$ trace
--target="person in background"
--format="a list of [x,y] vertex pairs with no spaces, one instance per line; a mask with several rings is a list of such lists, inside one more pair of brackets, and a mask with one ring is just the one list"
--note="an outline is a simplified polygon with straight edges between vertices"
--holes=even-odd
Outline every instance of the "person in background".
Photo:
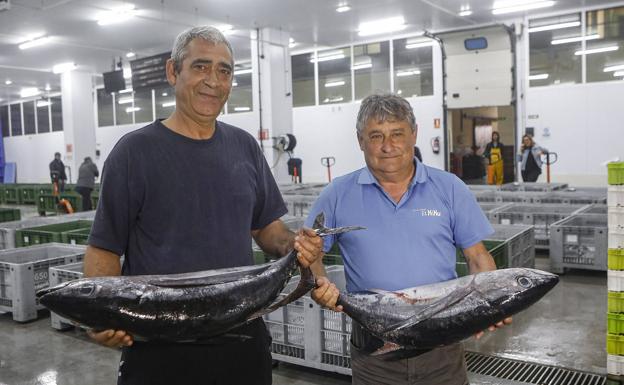
[[[306,224],[310,225],[319,212],[325,213],[326,227],[353,225],[365,226],[366,230],[324,237],[324,250],[328,252],[337,241],[343,256],[347,292],[355,292],[376,289],[391,291],[450,280],[456,278],[456,247],[463,249],[471,274],[496,269],[495,262],[481,241],[494,232],[473,195],[464,183],[453,174],[422,164],[414,155],[417,132],[413,110],[407,100],[392,94],[369,96],[362,101],[356,123],[357,138],[365,159],[366,167],[334,179],[323,191],[310,211]],[[438,385],[468,385],[463,345],[457,344],[433,349],[416,356],[406,355],[388,361],[369,354],[384,343],[353,321],[351,339],[352,384],[361,385],[399,384]],[[339,293],[337,287],[323,274],[317,273],[317,288],[312,293],[312,298],[322,306],[339,311],[342,307],[336,305]],[[510,318],[491,327],[490,331],[511,322]],[[322,273],[322,261],[314,263],[319,266]]]
[[521,153],[518,158],[521,162],[521,174],[524,182],[536,182],[541,172],[542,161],[541,160],[541,155],[546,154],[548,150],[537,145],[529,134],[523,135],[522,142]]
[[492,178],[493,184],[499,185],[503,185],[503,163],[502,150],[504,146],[500,141],[500,136],[497,131],[493,131],[491,135],[491,141],[487,144],[483,155],[489,162],[489,172],[492,173]]
[[78,178],[75,189],[82,197],[82,211],[88,211],[92,210],[91,194],[94,188],[95,180],[99,175],[99,171],[96,164],[92,162],[91,157],[85,157],[83,162],[79,168]]
[[64,187],[67,177],[65,171],[65,166],[61,159],[61,155],[59,152],[55,152],[53,161],[49,164],[49,168],[51,180],[53,184],[57,183],[58,192],[64,192]]

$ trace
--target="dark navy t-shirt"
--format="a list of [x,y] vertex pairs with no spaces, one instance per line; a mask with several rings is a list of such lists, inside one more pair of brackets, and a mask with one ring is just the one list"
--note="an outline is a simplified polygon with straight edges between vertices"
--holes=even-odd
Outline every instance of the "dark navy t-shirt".
[[180,273],[253,264],[250,231],[262,228],[285,214],[287,210],[268,165],[255,139],[244,130],[218,121],[213,137],[206,140],[195,140],[176,133],[158,121],[121,137],[104,164],[99,202],[88,244],[125,256],[123,275]]

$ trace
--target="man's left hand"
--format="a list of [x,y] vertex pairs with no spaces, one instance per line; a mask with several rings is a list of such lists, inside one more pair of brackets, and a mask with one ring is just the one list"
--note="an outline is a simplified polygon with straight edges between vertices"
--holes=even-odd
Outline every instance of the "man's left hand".
[[[502,321],[497,323],[496,324],[491,326],[487,329],[491,332],[495,331],[497,328],[501,328],[506,325],[508,325],[512,323],[512,319],[513,318],[509,317]],[[475,334],[475,338],[478,340],[479,339],[484,335],[484,331],[482,331]]]
[[323,244],[322,238],[317,235],[313,229],[303,228],[298,231],[295,238],[294,247],[298,252],[297,257],[301,265],[305,268],[309,266],[321,258],[324,254],[322,250]]

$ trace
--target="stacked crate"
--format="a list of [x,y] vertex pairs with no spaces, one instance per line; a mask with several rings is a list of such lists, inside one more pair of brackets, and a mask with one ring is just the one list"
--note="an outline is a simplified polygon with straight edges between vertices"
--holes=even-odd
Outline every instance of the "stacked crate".
[[624,372],[624,162],[608,164],[608,177],[609,183],[608,198],[608,280],[607,349],[607,371],[610,376],[617,376],[624,379]]

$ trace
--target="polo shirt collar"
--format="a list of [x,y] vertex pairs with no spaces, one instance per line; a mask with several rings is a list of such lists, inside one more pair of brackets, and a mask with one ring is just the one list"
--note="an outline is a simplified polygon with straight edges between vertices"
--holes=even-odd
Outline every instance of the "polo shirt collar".
[[[411,187],[417,184],[426,182],[428,177],[428,173],[425,166],[414,156],[414,160],[416,167],[416,171],[415,175],[410,184]],[[359,184],[375,184],[379,185],[377,181],[372,173],[368,167],[364,167],[360,172],[357,182]]]

